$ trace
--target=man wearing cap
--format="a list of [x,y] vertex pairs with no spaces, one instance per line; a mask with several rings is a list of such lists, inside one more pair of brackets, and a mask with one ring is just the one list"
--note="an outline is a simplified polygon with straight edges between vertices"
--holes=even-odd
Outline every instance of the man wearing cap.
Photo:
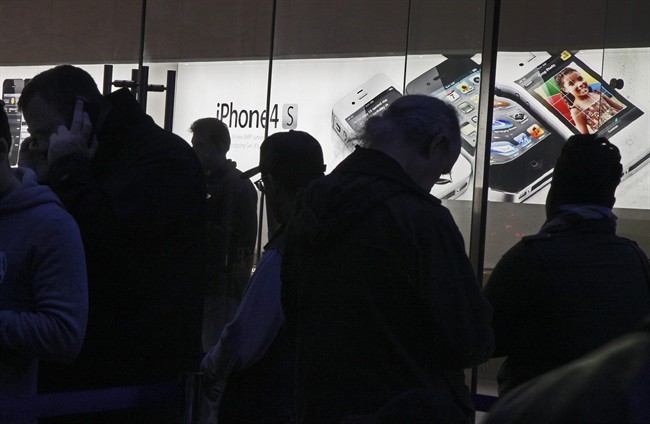
[[230,422],[289,423],[294,422],[294,352],[289,346],[283,325],[284,317],[280,300],[281,287],[280,268],[282,256],[284,227],[291,213],[297,193],[313,180],[322,176],[325,169],[322,150],[318,141],[306,132],[292,131],[272,134],[260,145],[260,165],[242,174],[242,178],[249,178],[257,174],[262,174],[258,186],[266,197],[269,212],[280,226],[270,239],[252,277],[233,321],[226,326],[218,342],[203,359],[201,367],[206,381],[208,397],[213,403],[210,422]]
[[568,139],[557,161],[546,204],[547,218],[539,233],[525,237],[508,251],[497,264],[484,290],[494,309],[493,323],[496,347],[494,356],[507,356],[498,374],[500,395],[541,374],[561,366],[634,329],[650,311],[649,281],[645,269],[648,259],[635,242],[616,235],[616,216],[612,213],[615,191],[622,177],[619,149],[604,138],[593,135],[575,135]]

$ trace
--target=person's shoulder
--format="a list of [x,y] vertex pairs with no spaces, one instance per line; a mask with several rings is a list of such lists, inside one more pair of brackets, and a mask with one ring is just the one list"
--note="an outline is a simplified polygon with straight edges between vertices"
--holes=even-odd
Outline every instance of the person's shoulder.
[[229,159],[228,158],[227,165],[228,163],[227,169],[227,173],[230,177],[239,182],[241,186],[247,186],[254,187],[252,182],[251,182],[250,178],[242,178],[243,172],[237,165],[237,163]]
[[626,237],[621,236],[617,234],[614,234],[610,236],[613,238],[611,239],[621,242],[621,243],[630,245],[636,247],[634,248],[639,248],[639,246],[637,242],[633,240]]
[[412,191],[400,192],[388,200],[387,206],[395,220],[400,223],[400,227],[405,231],[412,234],[418,239],[423,239],[432,238],[433,233],[443,237],[451,237],[460,240],[462,237],[458,226],[450,212],[445,206],[441,204],[440,200],[432,196],[428,197],[420,193],[416,193]]
[[67,219],[74,221],[72,217],[66,210],[53,190],[48,185],[37,184],[33,182],[24,183],[20,190],[16,190],[8,200],[11,209],[26,220],[31,220],[35,221],[35,225],[54,219]]
[[539,261],[540,256],[537,248],[527,240],[521,240],[517,242],[503,253],[495,265],[490,279],[492,289],[496,284],[498,285],[505,281],[510,281],[513,276],[518,280],[521,273],[525,273],[528,277],[539,272],[542,266]]
[[532,238],[534,236],[525,236],[505,251],[500,261],[519,261],[519,258],[526,257],[526,258],[530,257],[535,254],[535,249],[536,239]]
[[232,187],[232,189],[241,195],[249,196],[253,195],[257,198],[256,190],[252,181],[248,178],[242,178],[243,172],[237,167],[235,162],[228,160],[223,167],[223,171],[220,179],[222,183],[227,182],[227,185]]
[[650,266],[650,261],[645,251],[640,247],[636,241],[623,237],[613,234],[613,240],[617,241],[617,242],[630,248],[636,253],[642,261],[646,262],[647,266]]
[[401,213],[424,218],[428,217],[432,220],[440,220],[447,221],[453,219],[448,209],[442,205],[441,201],[433,196],[407,189],[405,190],[396,190],[395,195],[388,199],[396,208],[395,209]]
[[124,135],[133,139],[136,145],[139,145],[144,148],[161,152],[166,152],[173,155],[183,152],[187,154],[191,153],[195,155],[194,151],[188,142],[178,135],[161,127],[153,121],[152,117],[146,116],[146,118],[123,129],[122,134],[117,133],[116,136]]
[[171,165],[176,164],[179,172],[183,171],[188,174],[192,173],[204,180],[204,174],[197,156],[190,144],[178,135],[164,129],[152,122],[151,125],[147,125],[148,129],[138,131],[136,156],[144,158],[148,161],[153,161],[158,160]]
[[46,245],[50,245],[63,239],[70,240],[74,240],[79,239],[80,235],[79,228],[76,221],[64,207],[56,202],[45,202],[34,206],[29,211],[25,211],[23,219],[24,226],[30,229],[29,233]]

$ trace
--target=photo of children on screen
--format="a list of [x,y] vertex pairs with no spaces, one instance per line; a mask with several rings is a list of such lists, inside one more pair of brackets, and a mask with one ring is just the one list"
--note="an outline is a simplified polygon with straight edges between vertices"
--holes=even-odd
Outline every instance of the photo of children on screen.
[[597,132],[601,125],[613,117],[626,107],[612,96],[598,81],[574,63],[563,68],[543,85],[535,91],[543,97],[574,126],[583,134],[592,134]]

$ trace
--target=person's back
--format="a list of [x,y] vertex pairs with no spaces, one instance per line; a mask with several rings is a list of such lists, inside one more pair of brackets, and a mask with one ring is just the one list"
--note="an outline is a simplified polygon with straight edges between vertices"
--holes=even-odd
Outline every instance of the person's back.
[[[407,169],[399,153],[387,154],[381,141],[374,141],[375,148],[358,148],[329,175],[313,183],[303,196],[289,225],[285,258],[282,265],[283,304],[289,330],[295,339],[297,353],[296,357],[298,418],[302,422],[336,422],[346,416],[373,414],[400,393],[419,388],[433,389],[440,393],[464,416],[472,410],[462,368],[478,364],[490,355],[489,307],[482,297],[465,252],[462,238],[450,214],[429,191],[442,169],[450,168],[455,160],[452,136],[438,134],[435,124],[449,127],[453,135],[455,114],[435,109],[442,106],[418,98],[396,100],[383,118],[403,122],[400,115],[408,115],[415,110],[436,111],[433,124],[427,113],[424,120],[434,129],[394,127],[398,132],[423,131],[407,140],[389,130],[390,146],[408,150],[402,143],[428,143],[435,157],[414,155],[423,159]],[[367,124],[379,129],[386,124],[375,119]],[[421,170],[429,177],[416,177]]]
[[620,157],[616,148],[605,140],[589,136],[570,138],[558,160],[547,205],[549,218],[538,234],[525,237],[503,256],[493,271],[484,291],[495,309],[493,323],[496,345],[495,356],[507,356],[498,376],[501,395],[533,377],[565,364],[585,354],[632,329],[650,312],[650,291],[643,263],[647,258],[636,243],[616,235],[616,219],[611,210],[614,192],[621,176]]

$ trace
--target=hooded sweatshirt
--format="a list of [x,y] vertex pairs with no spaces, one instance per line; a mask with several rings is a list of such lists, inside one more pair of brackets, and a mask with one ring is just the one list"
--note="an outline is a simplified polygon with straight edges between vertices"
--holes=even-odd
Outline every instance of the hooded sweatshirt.
[[84,252],[78,228],[74,220],[64,209],[58,198],[48,187],[37,184],[35,174],[27,168],[17,168],[12,171],[23,184],[0,199],[0,400],[12,397],[28,396],[36,393],[38,361],[72,362],[80,351],[86,327],[88,308],[86,270]]

